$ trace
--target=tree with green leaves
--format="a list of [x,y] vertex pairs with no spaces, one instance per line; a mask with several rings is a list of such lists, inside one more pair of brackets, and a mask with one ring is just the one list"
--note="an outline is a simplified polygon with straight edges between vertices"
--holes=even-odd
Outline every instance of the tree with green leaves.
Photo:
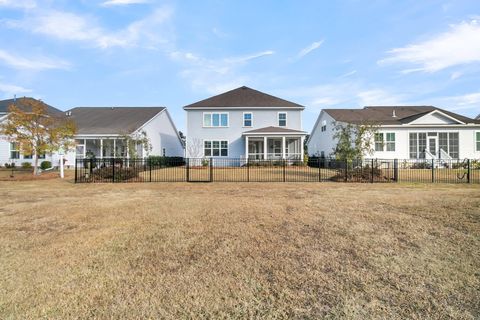
[[17,144],[23,154],[31,155],[34,160],[34,175],[38,175],[38,160],[41,155],[58,151],[62,148],[65,153],[74,146],[74,142],[73,138],[76,132],[76,128],[75,124],[72,120],[67,118],[61,112],[55,113],[49,112],[48,106],[41,101],[30,98],[20,98],[18,101],[18,107],[15,103],[9,106],[9,112],[6,119],[0,125],[0,135],[5,135],[9,141]]
[[372,155],[374,151],[374,137],[378,130],[378,125],[367,123],[360,124],[342,123],[334,123],[333,131],[334,131],[333,137],[337,142],[337,144],[333,150],[333,153],[337,159],[344,160],[362,159],[366,155]]

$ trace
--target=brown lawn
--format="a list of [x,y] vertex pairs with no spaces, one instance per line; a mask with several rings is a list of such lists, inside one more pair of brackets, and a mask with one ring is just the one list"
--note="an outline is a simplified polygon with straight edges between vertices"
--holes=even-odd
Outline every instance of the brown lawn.
[[122,319],[163,318],[329,318],[436,319],[442,318],[473,319],[480,317],[480,185],[297,183],[226,183],[200,184],[173,183],[131,184],[75,184],[56,180],[0,183],[0,319],[39,319],[105,318]]

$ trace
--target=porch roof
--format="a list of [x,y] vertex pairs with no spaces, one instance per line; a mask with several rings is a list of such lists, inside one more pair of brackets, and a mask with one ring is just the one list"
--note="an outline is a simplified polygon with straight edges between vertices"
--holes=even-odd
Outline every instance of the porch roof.
[[307,133],[303,131],[285,128],[281,127],[270,126],[262,128],[247,131],[243,132],[243,135],[259,135],[257,134],[264,135],[283,135],[287,134],[302,135],[306,135]]

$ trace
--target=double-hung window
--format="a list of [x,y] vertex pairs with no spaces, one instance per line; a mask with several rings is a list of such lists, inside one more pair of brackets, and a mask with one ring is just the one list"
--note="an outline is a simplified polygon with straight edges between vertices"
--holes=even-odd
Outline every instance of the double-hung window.
[[20,157],[20,152],[18,143],[12,142],[10,144],[10,159],[19,159]]
[[476,151],[480,151],[480,131],[479,131],[477,132],[476,133]]
[[287,113],[283,112],[279,112],[278,115],[278,126],[281,127],[286,127],[287,125]]
[[375,133],[375,151],[383,151],[384,149],[384,134],[382,133]]
[[395,133],[386,133],[386,151],[395,151]]
[[226,157],[228,156],[228,141],[224,140],[204,140],[204,156],[207,157],[217,156]]
[[248,112],[244,112],[246,113],[243,113],[243,126],[246,127],[252,127],[252,113]]
[[203,126],[206,127],[228,127],[229,123],[228,117],[228,113],[219,113],[214,112],[210,113],[204,113],[203,116]]

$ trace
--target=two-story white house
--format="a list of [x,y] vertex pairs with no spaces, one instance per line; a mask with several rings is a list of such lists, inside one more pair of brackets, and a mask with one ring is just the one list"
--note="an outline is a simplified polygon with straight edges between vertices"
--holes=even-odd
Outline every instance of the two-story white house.
[[252,159],[302,159],[304,151],[304,139],[307,133],[302,130],[302,116],[303,106],[244,86],[204,100],[185,106],[184,109],[187,113],[187,125],[186,156],[190,158],[223,158]]
[[378,126],[378,132],[375,136],[374,153],[365,157],[384,159],[480,159],[480,120],[470,118],[432,106],[369,106],[362,109],[323,109],[316,122],[307,143],[308,153],[312,156],[331,156],[337,143],[334,137],[334,124],[345,124],[349,123],[358,125],[371,124]]

